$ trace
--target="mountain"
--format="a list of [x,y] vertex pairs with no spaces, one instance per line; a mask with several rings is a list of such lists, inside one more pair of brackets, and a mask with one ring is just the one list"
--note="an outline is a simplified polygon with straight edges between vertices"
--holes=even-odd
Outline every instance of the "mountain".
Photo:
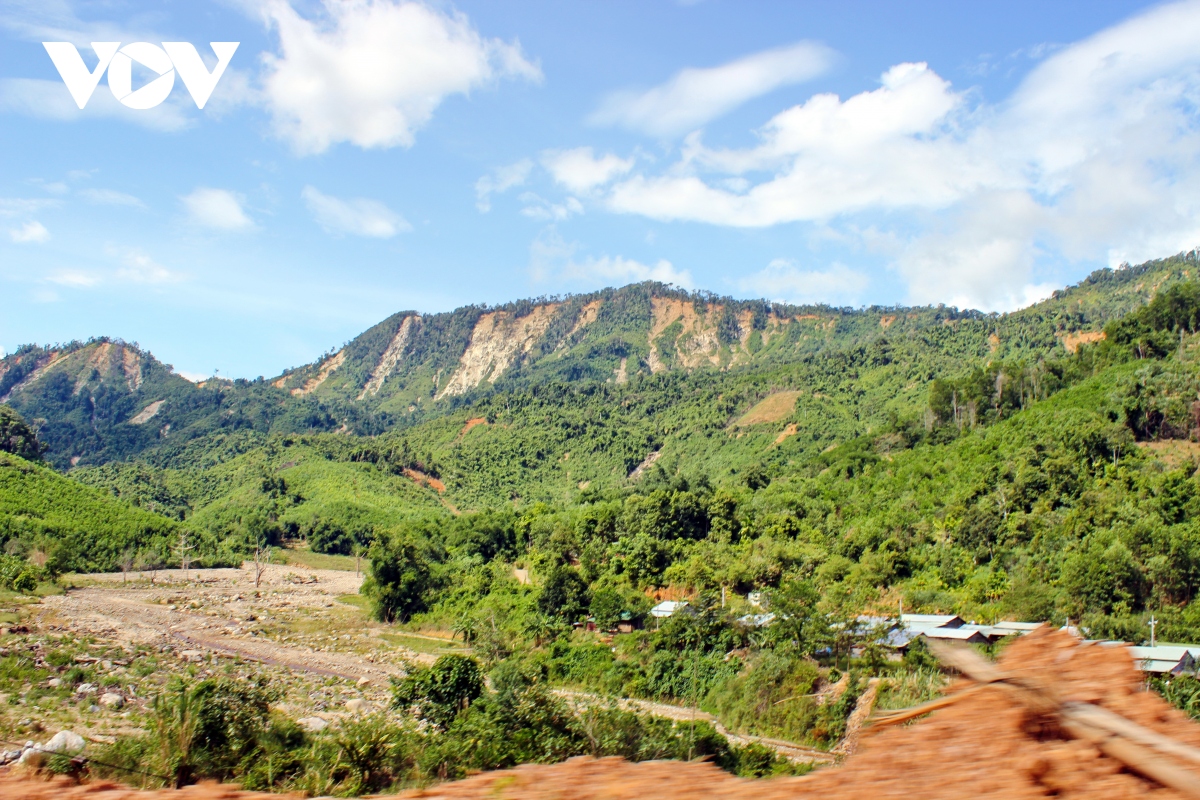
[[[649,283],[562,298],[521,301],[494,308],[472,306],[441,314],[397,313],[316,361],[269,380],[210,380],[194,385],[135,345],[104,338],[55,346],[26,345],[0,361],[0,398],[36,425],[50,462],[58,468],[97,465],[218,433],[249,431],[274,434],[331,432],[371,435],[410,428],[471,406],[492,395],[549,386],[626,388],[667,375],[705,375],[719,383],[722,375],[773,374],[791,390],[860,351],[907,363],[912,374],[892,388],[899,393],[858,416],[918,407],[933,375],[963,369],[978,359],[1040,358],[1093,339],[1106,321],[1143,305],[1155,292],[1196,274],[1194,253],[1098,273],[1043,302],[1009,315],[991,315],[942,307],[851,309],[736,300]],[[730,409],[731,420],[749,409]]]

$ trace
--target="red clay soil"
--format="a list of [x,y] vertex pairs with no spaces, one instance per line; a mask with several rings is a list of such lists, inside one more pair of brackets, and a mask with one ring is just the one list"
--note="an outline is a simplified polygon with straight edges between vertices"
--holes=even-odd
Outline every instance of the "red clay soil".
[[[866,731],[857,751],[842,764],[804,777],[754,781],[736,778],[707,763],[651,762],[631,764],[615,758],[577,758],[558,765],[527,765],[407,793],[403,797],[455,800],[675,800],[700,797],[744,800],[900,798],[960,800],[967,797],[1121,799],[1175,800],[1184,796],[1134,774],[1092,746],[1065,738],[1034,718],[1002,688],[986,688],[911,725]],[[1060,700],[1094,703],[1181,743],[1200,747],[1200,727],[1147,690],[1126,649],[1081,644],[1066,633],[1046,630],[1033,633],[1012,644],[1000,661],[1002,669],[1053,692]],[[184,792],[140,793],[107,786],[70,787],[26,780],[0,781],[0,797],[13,800],[86,800],[211,800],[267,796],[238,793],[227,787],[194,787]]]

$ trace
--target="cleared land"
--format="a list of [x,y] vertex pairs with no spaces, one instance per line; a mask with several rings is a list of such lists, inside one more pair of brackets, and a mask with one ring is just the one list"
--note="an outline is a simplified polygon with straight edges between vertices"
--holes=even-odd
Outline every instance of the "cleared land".
[[779,422],[787,418],[793,413],[796,401],[803,393],[799,391],[784,391],[771,394],[756,404],[734,423],[737,427],[741,427]]

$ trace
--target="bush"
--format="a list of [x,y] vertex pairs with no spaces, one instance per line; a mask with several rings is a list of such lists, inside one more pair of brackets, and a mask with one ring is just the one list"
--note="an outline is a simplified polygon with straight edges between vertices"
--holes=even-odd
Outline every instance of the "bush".
[[453,654],[441,656],[432,667],[414,670],[394,685],[393,706],[402,709],[415,707],[421,717],[444,729],[483,692],[484,684],[477,663],[468,657]]

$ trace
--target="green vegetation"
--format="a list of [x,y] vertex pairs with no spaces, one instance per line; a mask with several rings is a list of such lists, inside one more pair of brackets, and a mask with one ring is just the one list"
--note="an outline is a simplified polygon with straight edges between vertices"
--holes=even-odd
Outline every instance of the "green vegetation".
[[[96,342],[56,350],[64,379],[51,378],[47,351],[24,350],[6,360],[0,386],[48,444],[51,465],[80,464],[65,477],[26,458],[0,453],[0,538],[13,558],[0,572],[20,581],[26,563],[45,570],[111,568],[132,553],[169,558],[171,536],[189,534],[208,563],[230,561],[262,544],[288,544],[283,556],[314,566],[367,567],[362,599],[376,619],[407,629],[452,631],[457,642],[425,646],[442,658],[396,686],[397,713],[310,737],[262,714],[214,755],[163,767],[177,776],[213,774],[264,786],[347,792],[418,783],[487,768],[589,752],[647,758],[705,753],[735,772],[769,774],[781,766],[758,751],[732,751],[711,728],[643,718],[591,700],[575,709],[551,689],[702,707],[736,730],[831,748],[872,675],[888,677],[880,702],[895,707],[929,697],[941,684],[934,663],[918,648],[894,662],[854,620],[862,613],[955,613],[984,622],[1005,618],[1078,623],[1090,637],[1143,641],[1153,613],[1163,639],[1200,642],[1200,293],[1195,252],[1137,267],[1101,272],[1029,309],[1003,316],[939,308],[850,310],[740,302],[648,284],[560,301],[543,336],[496,381],[434,400],[454,372],[483,313],[527,316],[546,302],[388,319],[326,359],[270,382],[187,384],[141,353],[141,388],[130,389],[128,346]],[[686,314],[711,327],[717,345],[699,362],[684,335]],[[10,414],[8,447],[35,458],[41,448]],[[648,611],[660,597],[687,597],[688,609],[660,621]],[[372,376],[386,352],[405,367],[381,383]],[[1162,690],[1190,710],[1196,694],[1181,682]],[[100,422],[82,432],[85,393]],[[149,759],[164,728],[130,756]]]
[[63,572],[115,571],[126,556],[161,563],[167,558],[176,524],[170,520],[113,499],[100,490],[87,487],[60,475],[43,465],[0,452],[0,545],[6,553],[21,557],[37,569],[56,575]]

